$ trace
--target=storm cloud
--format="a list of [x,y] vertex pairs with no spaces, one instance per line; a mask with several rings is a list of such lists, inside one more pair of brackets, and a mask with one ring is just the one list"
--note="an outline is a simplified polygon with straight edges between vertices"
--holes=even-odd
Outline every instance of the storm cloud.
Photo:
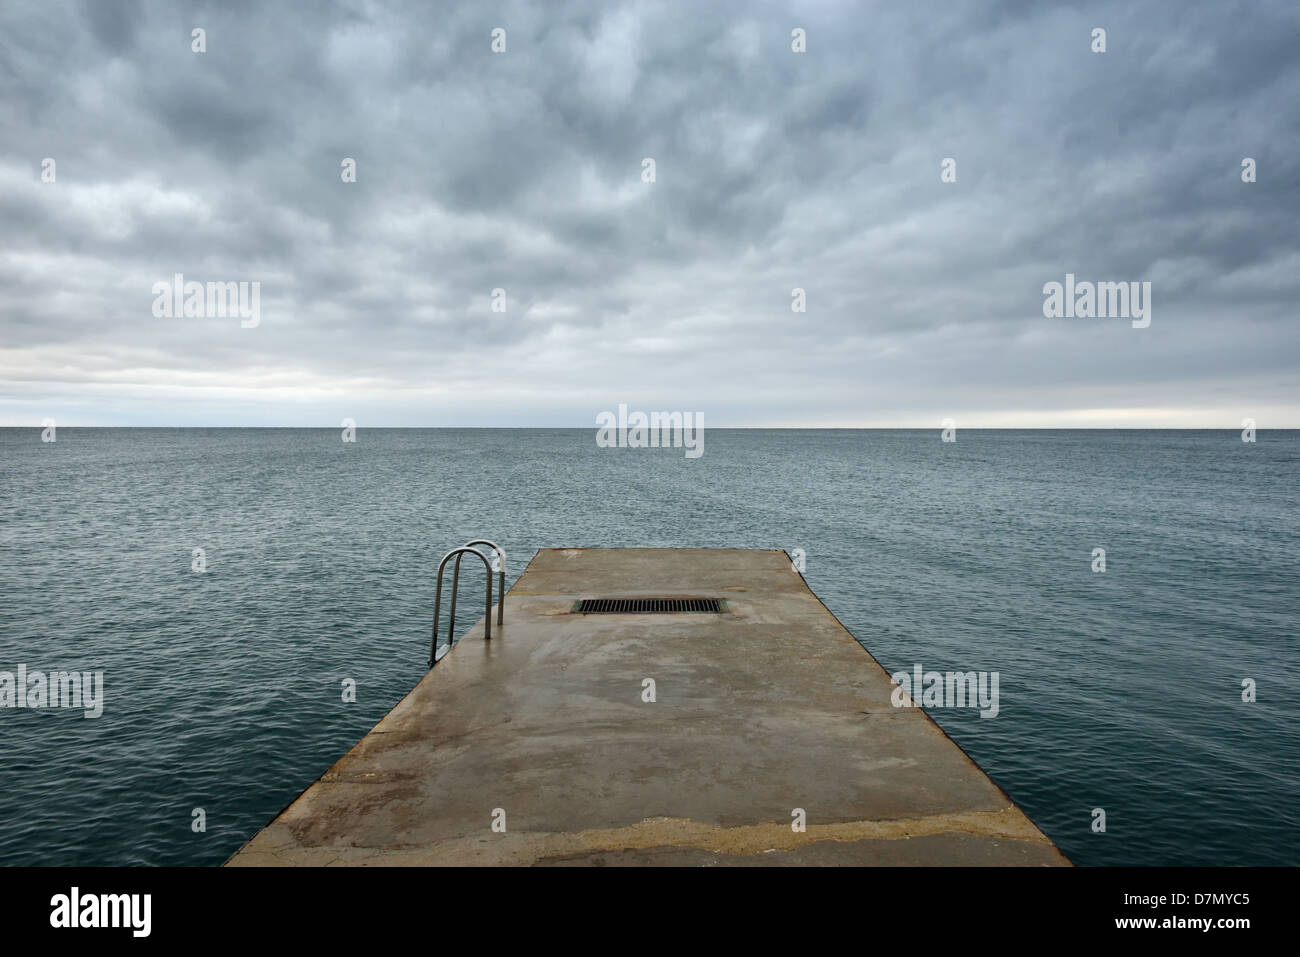
[[[1291,2],[767,4],[743,3],[153,3],[48,1],[0,7],[0,425],[171,425],[450,425],[587,426],[616,406],[704,412],[711,426],[961,426],[1134,426],[1299,427],[1300,5]],[[1045,319],[1043,285],[1070,275],[1094,282],[1151,282],[1152,324],[1143,330],[1112,319]],[[261,322],[155,316],[153,286],[179,273],[188,281],[259,282]],[[793,289],[805,290],[806,312],[792,312]],[[355,183],[340,175],[345,157],[356,161]],[[1094,28],[1106,30],[1106,52],[1094,52]],[[494,29],[504,30],[505,52],[492,51]],[[1242,182],[1248,156],[1257,181]]]

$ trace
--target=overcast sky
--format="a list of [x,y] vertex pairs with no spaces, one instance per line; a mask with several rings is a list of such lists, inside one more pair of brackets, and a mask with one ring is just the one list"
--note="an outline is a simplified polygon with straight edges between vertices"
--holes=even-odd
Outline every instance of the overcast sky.
[[[702,411],[708,426],[1030,426],[1121,426],[1300,427],[1300,2],[1059,3],[933,0],[899,3],[377,3],[225,2],[206,4],[6,0],[0,21],[0,425],[214,425],[503,426],[591,426],[602,409]],[[1141,330],[1125,319],[1045,319],[1043,285],[1076,280],[1151,282],[1151,325]],[[260,321],[154,316],[154,284],[181,273],[187,282],[260,282]],[[343,158],[356,159],[356,183],[342,182]],[[1255,159],[1257,183],[1242,182],[1243,158]],[[1094,27],[1106,29],[1106,53],[1092,52]],[[806,313],[791,311],[794,288],[806,290]],[[940,180],[944,158],[955,159],[956,182]],[[194,27],[205,30],[206,52],[192,52]],[[794,29],[806,31],[806,53],[791,50]],[[505,290],[505,312],[491,311],[495,288]],[[505,30],[505,53],[491,50],[496,27]],[[655,160],[655,182],[643,181],[643,159]]]

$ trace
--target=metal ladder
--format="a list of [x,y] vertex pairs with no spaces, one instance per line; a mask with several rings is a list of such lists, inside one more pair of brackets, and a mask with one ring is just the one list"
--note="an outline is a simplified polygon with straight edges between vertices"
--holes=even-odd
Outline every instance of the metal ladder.
[[493,542],[481,539],[472,541],[447,553],[440,562],[438,569],[430,655],[428,666],[432,668],[436,664],[443,578],[446,565],[455,556],[449,618],[449,632],[448,651],[454,642],[454,630],[461,560],[466,553],[474,554],[484,562],[486,575],[485,626],[485,640],[491,640],[492,580],[493,564],[483,552],[472,546],[487,545],[494,551],[499,576],[499,592],[497,626],[503,626],[506,567],[506,552]]

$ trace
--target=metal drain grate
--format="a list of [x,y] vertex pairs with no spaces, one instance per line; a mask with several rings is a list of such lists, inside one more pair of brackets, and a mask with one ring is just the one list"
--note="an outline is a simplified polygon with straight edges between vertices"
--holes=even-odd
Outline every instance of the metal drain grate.
[[575,605],[574,611],[581,614],[667,614],[690,613],[712,613],[719,614],[722,610],[720,600],[715,598],[603,598],[599,599],[583,599]]

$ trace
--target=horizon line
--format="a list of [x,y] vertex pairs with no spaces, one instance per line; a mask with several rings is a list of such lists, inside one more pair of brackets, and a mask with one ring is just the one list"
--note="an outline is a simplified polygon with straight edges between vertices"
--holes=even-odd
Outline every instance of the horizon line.
[[[1240,432],[1242,427],[1228,426],[973,426],[955,426],[955,431],[1205,431]],[[305,430],[338,431],[342,426],[300,425],[85,425],[56,423],[57,429],[140,429],[204,430],[209,429],[254,430]],[[574,431],[600,430],[595,426],[586,425],[483,426],[449,425],[427,426],[356,425],[355,430],[418,431],[448,430],[549,431],[559,430]],[[704,430],[721,431],[943,431],[943,425],[909,426],[706,426]],[[1255,432],[1282,432],[1300,430],[1300,426],[1255,426]],[[41,424],[27,425],[0,424],[0,429],[28,429],[40,431],[46,426]]]

